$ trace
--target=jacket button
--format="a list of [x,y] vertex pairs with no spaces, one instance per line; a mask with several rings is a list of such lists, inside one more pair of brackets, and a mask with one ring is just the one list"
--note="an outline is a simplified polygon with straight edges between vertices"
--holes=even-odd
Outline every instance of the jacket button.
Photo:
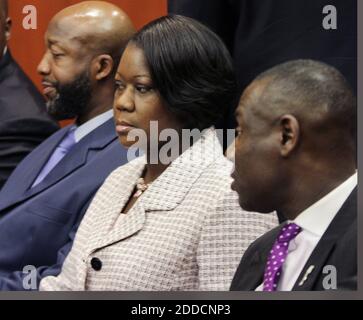
[[91,265],[94,270],[96,271],[100,271],[102,268],[102,262],[101,260],[97,258],[93,258],[91,261]]

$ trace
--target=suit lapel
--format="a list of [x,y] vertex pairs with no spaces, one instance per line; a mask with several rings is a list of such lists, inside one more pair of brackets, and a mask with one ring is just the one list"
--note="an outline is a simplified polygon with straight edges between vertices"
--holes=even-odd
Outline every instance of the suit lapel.
[[269,252],[264,253],[261,251],[255,251],[253,255],[249,260],[249,264],[245,271],[243,271],[242,280],[239,286],[245,291],[254,291],[263,281],[264,270],[266,263],[266,258]]
[[0,82],[1,82],[14,72],[15,62],[12,57],[9,51],[9,49],[8,47],[7,53],[1,58],[0,63]]
[[[25,178],[27,189],[20,198],[16,199],[16,203],[24,201],[44,191],[60,181],[85,164],[87,160],[88,153],[92,150],[102,149],[111,142],[117,138],[114,129],[113,119],[111,119],[90,133],[72,148],[72,149],[57,165],[40,184],[33,188],[31,186],[35,180],[40,171],[46,163],[53,152],[65,135],[68,129],[68,128],[61,129],[61,132],[57,133],[53,140],[45,145],[44,146],[44,150],[40,149],[36,154],[40,156],[36,165],[29,170],[29,175]],[[37,161],[34,158],[33,161]],[[29,158],[29,163],[31,162]]]
[[[10,192],[5,191],[3,190],[1,195],[2,199],[6,199],[2,203],[0,210],[1,211],[24,200],[27,196],[32,185],[43,167],[47,162],[54,150],[64,137],[68,129],[69,128],[63,128],[57,132],[40,145],[36,150],[28,155],[26,159],[26,163],[20,163],[16,171],[15,175],[10,180],[16,179],[16,188],[11,188]],[[19,180],[22,183],[18,183]]]
[[36,154],[37,159],[27,161],[29,162],[27,163],[34,166],[28,171],[29,172],[25,175],[24,194],[32,190],[32,186],[37,177],[57,147],[61,142],[63,140],[69,129],[69,126],[60,130],[55,136],[51,138],[51,141],[38,150]]
[[318,280],[321,279],[322,271],[330,255],[341,236],[349,227],[356,218],[357,220],[357,188],[351,194],[337,214],[326,231],[311,255],[304,267],[303,270],[293,288],[293,290],[300,291],[305,291],[312,290],[316,285]]
[[238,276],[241,280],[239,284],[237,284],[237,290],[241,290],[239,288],[244,291],[253,291],[259,287],[263,283],[265,268],[266,268],[267,260],[273,245],[276,240],[278,235],[285,224],[282,224],[269,232],[263,236],[263,239],[261,239],[261,244],[258,245],[257,250],[254,250],[252,257],[243,257],[241,264],[245,260],[246,266],[242,268],[240,273]]

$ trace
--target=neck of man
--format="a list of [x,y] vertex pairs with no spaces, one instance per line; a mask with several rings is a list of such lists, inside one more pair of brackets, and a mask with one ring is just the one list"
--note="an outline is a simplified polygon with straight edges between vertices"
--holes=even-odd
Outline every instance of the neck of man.
[[85,112],[77,117],[76,122],[78,126],[79,126],[94,118],[111,109],[113,105],[114,91],[110,86],[106,86],[98,90],[94,90],[94,92]]
[[328,194],[340,185],[355,173],[356,169],[353,163],[349,164],[347,161],[344,165],[327,168],[314,173],[314,171],[310,172],[304,171],[304,174],[296,175],[287,191],[285,195],[285,202],[277,211],[288,220],[294,220],[305,210]]

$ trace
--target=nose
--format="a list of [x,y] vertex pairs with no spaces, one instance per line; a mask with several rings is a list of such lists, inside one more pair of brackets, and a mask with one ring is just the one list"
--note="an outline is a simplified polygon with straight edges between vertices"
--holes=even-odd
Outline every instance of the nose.
[[49,75],[50,71],[50,66],[47,58],[47,54],[44,54],[44,55],[37,68],[38,75],[39,74],[43,76],[45,75]]
[[235,145],[236,141],[234,140],[227,149],[225,153],[225,155],[228,159],[234,163],[235,161]]
[[134,94],[132,88],[126,88],[121,91],[123,92],[118,92],[116,91],[114,102],[114,108],[120,111],[124,111],[131,112],[135,109]]

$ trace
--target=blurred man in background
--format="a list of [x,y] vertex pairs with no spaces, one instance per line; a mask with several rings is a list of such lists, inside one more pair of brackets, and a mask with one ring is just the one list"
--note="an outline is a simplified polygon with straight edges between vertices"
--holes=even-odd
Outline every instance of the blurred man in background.
[[8,16],[8,0],[0,0],[0,189],[20,161],[38,145],[58,129],[57,123],[47,115],[44,99],[14,60],[6,43],[10,39],[11,24],[11,20]]
[[[315,59],[336,67],[346,78],[355,92],[357,87],[357,0],[273,0],[212,0],[168,0],[168,9],[169,13],[179,14],[191,17],[200,21],[213,29],[224,40],[234,59],[239,88],[241,93],[255,77],[262,72],[278,64],[295,59]],[[219,123],[217,127],[235,128],[234,109],[225,116],[224,122]],[[323,22],[325,18],[330,23],[332,28],[325,29]]]

